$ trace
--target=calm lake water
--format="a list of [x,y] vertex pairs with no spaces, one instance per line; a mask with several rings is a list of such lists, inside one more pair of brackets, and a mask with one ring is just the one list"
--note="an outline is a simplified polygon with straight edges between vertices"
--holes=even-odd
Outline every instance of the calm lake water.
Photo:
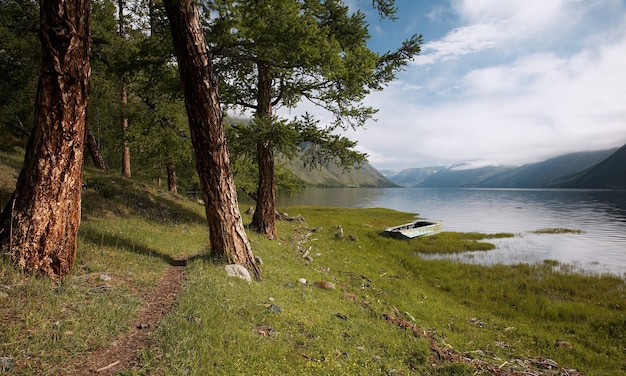
[[[422,218],[442,220],[446,231],[495,233],[504,232],[517,234],[514,238],[490,241],[497,245],[497,250],[486,252],[471,252],[445,257],[464,262],[488,264],[493,263],[511,264],[541,262],[545,260],[556,260],[578,272],[602,273],[606,272],[626,277],[626,191],[582,190],[496,189],[439,189],[417,188],[310,188],[291,197],[278,197],[277,206],[313,205],[367,208],[380,207],[418,214]],[[564,228],[583,231],[579,234],[533,234],[537,229]]]

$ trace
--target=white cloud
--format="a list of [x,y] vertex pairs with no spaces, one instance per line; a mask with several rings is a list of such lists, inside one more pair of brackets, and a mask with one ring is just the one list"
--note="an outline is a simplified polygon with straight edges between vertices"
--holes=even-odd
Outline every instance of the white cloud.
[[[521,2],[498,0],[453,0],[450,8],[437,6],[437,12],[431,12],[430,16],[444,18],[441,9],[455,10],[456,14],[446,18],[462,20],[440,39],[425,43],[422,55],[384,91],[371,94],[365,103],[379,109],[376,122],[371,122],[363,129],[347,132],[347,136],[359,142],[359,150],[369,153],[371,163],[378,168],[404,168],[443,165],[461,161],[514,165],[535,162],[570,152],[605,149],[626,144],[626,4],[621,0],[576,1],[572,0],[528,0]],[[320,113],[312,108],[308,108],[309,112]],[[320,112],[321,119],[329,117]]]
[[461,1],[453,1],[453,8],[458,14],[464,25],[451,30],[444,38],[423,44],[423,55],[414,62],[418,65],[432,64],[440,61],[444,61],[469,54],[496,48],[510,48],[516,44],[526,42],[534,38],[551,39],[577,25],[583,13],[584,6],[568,0],[536,0],[514,1],[490,0],[465,0]]
[[[370,161],[376,166],[387,167],[405,160],[405,167],[470,160],[486,160],[494,163],[511,164],[530,163],[568,152],[603,149],[618,146],[626,142],[626,69],[626,29],[619,30],[620,36],[603,45],[594,46],[569,56],[552,52],[545,52],[523,55],[513,61],[492,66],[488,65],[468,70],[462,77],[428,76],[429,86],[423,87],[411,82],[396,83],[383,92],[374,94],[369,98],[369,102],[381,109],[378,123],[354,135],[364,145],[378,151]],[[440,91],[447,85],[456,95],[443,96]],[[430,95],[439,97],[424,104]]]

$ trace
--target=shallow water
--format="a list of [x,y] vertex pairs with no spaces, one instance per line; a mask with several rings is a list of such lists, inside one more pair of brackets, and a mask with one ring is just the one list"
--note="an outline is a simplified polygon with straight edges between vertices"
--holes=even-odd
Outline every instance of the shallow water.
[[[479,263],[501,263],[505,264],[541,262],[545,260],[555,260],[568,265],[575,271],[597,273],[608,272],[626,277],[626,191],[586,190],[492,189],[438,189],[416,188],[310,188],[291,197],[279,197],[277,204],[281,207],[300,205],[314,205],[369,208],[380,207],[415,213],[424,218],[442,220],[446,231],[495,233],[504,232],[517,234],[512,238],[490,240],[498,247],[495,251],[477,252],[448,256],[427,256],[450,258],[464,262]],[[548,234],[536,234],[531,232],[547,228],[563,228],[582,231],[582,233]]]

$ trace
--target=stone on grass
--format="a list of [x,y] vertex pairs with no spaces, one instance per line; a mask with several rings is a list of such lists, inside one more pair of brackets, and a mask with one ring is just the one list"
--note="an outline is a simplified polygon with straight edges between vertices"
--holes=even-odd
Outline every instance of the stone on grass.
[[246,280],[249,283],[253,282],[252,281],[251,275],[247,269],[241,265],[237,264],[231,264],[225,266],[225,270],[228,276],[233,277],[235,277]]
[[4,356],[0,356],[0,371],[7,371],[11,369],[16,367],[17,365],[16,361],[11,358]]
[[301,278],[298,280],[301,284],[305,285],[307,284],[307,280],[305,278]]

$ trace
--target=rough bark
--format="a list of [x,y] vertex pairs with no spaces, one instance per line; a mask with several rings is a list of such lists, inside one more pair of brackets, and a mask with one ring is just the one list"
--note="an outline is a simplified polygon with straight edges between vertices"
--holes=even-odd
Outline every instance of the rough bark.
[[95,166],[102,171],[107,171],[108,167],[105,160],[101,150],[93,135],[93,134],[86,125],[85,136],[85,143],[88,150],[92,158],[92,160]]
[[261,272],[252,252],[243,224],[238,204],[229,155],[219,102],[216,79],[213,73],[212,61],[208,53],[200,22],[198,9],[194,0],[165,0],[164,3],[171,27],[185,99],[185,103],[188,116],[191,136],[209,228],[212,255],[225,258],[228,262],[239,264],[247,268],[258,280],[261,276]]
[[76,249],[76,236],[80,222],[82,174],[87,101],[88,101],[90,72],[89,55],[90,44],[89,33],[89,19],[90,9],[88,0],[43,0],[40,4],[40,38],[42,46],[42,59],[40,65],[36,103],[35,125],[27,146],[24,163],[11,199],[0,218],[0,242],[14,263],[24,271],[44,274],[56,279],[70,273],[74,262]]
[[[256,207],[250,227],[255,231],[259,233],[264,234],[271,239],[276,238],[275,197],[274,164],[273,145],[271,138],[257,142],[258,183]],[[271,93],[271,78],[268,65],[259,62],[258,67],[258,89],[257,110],[256,115],[262,126],[268,126],[272,116]]]
[[177,193],[177,185],[176,176],[175,165],[173,162],[169,162],[167,166],[168,188],[169,191],[173,193]]
[[123,109],[122,114],[121,125],[123,141],[122,145],[123,149],[122,156],[122,172],[126,177],[131,178],[131,173],[130,148],[128,142],[128,119],[125,113],[125,108],[127,104],[127,94],[125,85],[123,85],[121,91],[121,104]]
[[[122,136],[122,172],[126,177],[131,178],[131,172],[130,149],[128,142],[128,119],[126,114],[127,98],[126,84],[124,82],[124,76],[121,81],[123,81],[120,93],[120,97],[122,112],[121,124]],[[125,0],[118,0],[118,16],[119,36],[123,39],[125,38],[124,15]]]

